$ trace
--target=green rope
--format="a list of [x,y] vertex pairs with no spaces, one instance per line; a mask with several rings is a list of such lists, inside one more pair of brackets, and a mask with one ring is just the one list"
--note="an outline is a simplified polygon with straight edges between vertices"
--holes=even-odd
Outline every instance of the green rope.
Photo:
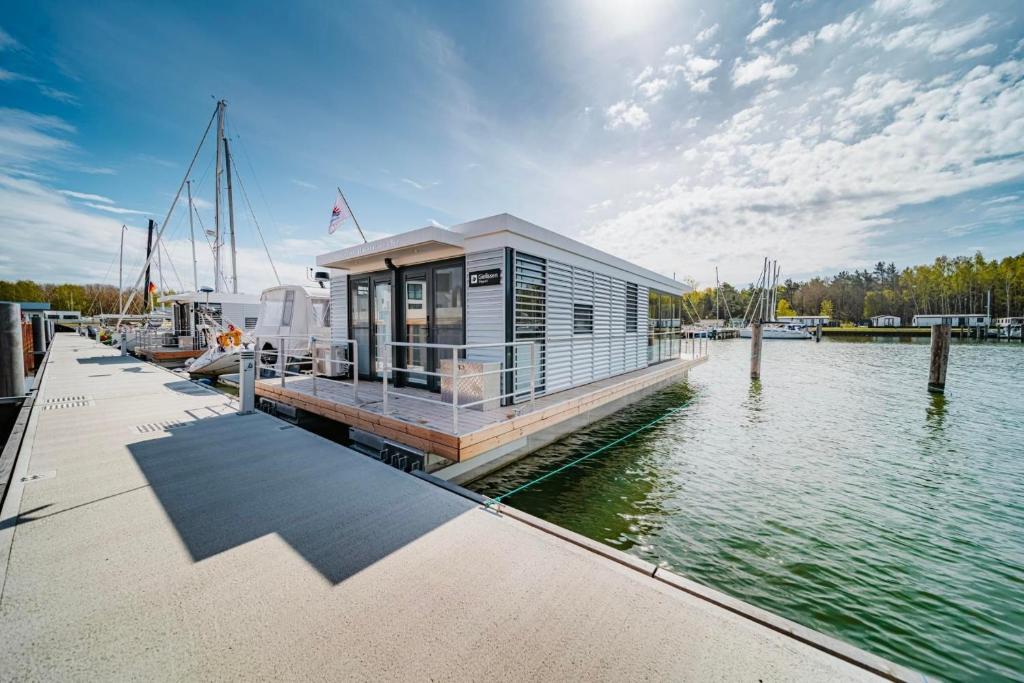
[[486,508],[498,504],[504,499],[530,487],[585,460],[601,453],[615,446],[652,427],[666,418],[685,408],[688,404],[684,404],[669,410],[657,418],[627,434],[583,456],[561,466],[537,478],[527,482],[495,498],[489,498],[485,504]]

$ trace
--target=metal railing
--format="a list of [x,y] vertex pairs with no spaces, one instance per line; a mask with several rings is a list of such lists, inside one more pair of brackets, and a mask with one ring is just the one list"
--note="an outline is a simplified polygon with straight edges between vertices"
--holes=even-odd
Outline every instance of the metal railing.
[[[543,368],[542,355],[562,344],[608,343],[617,338],[612,335],[575,335],[561,337],[490,343],[456,344],[380,341],[382,352],[375,358],[367,358],[381,382],[380,402],[382,414],[389,415],[391,398],[409,399],[450,409],[453,434],[459,434],[460,411],[500,403],[505,399],[523,399],[530,410],[534,409]],[[358,403],[360,348],[355,339],[293,335],[265,335],[256,337],[256,379],[278,379],[285,388],[289,377],[310,378],[312,395],[318,395],[317,381],[333,382],[353,387],[353,396]],[[633,344],[637,357],[620,372],[612,372],[568,385],[565,389],[647,367],[652,336],[660,347],[656,362],[700,357],[707,354],[709,339],[695,336],[691,330],[668,330],[636,335],[635,343],[646,338],[649,345]],[[399,375],[422,379],[425,386],[431,384],[429,378],[437,378],[441,395],[400,390],[409,387],[408,379],[399,387]],[[437,370],[429,370],[424,365],[410,363],[413,349],[435,355]],[[475,395],[467,401],[463,382],[478,380],[478,386],[470,389]],[[484,378],[498,376],[497,389],[489,391]],[[470,370],[465,366],[477,364],[485,367]]]
[[[488,395],[480,399],[466,402],[460,402],[460,381],[496,375],[500,378],[507,372],[529,371],[529,403],[532,410],[536,397],[537,348],[539,340],[520,341],[460,345],[407,342],[384,342],[384,365],[382,373],[382,409],[384,414],[388,414],[388,395],[392,394],[432,404],[448,406],[449,402],[409,393],[400,393],[388,388],[389,373],[401,372],[429,377],[448,378],[450,382],[453,435],[459,433],[459,411],[516,396],[526,392],[517,391],[514,382],[511,391]],[[514,362],[512,368],[505,368],[505,353],[501,353],[500,369],[464,373],[460,370],[461,361],[468,363],[496,363],[485,359],[466,359],[465,351],[487,349],[514,349],[522,346],[529,348],[529,365],[520,365]],[[427,370],[418,366],[411,367],[396,365],[393,360],[395,349],[407,349],[416,348],[440,351],[451,351],[451,372],[447,373]]]
[[[282,387],[286,386],[288,376],[311,377],[313,396],[318,395],[317,379],[353,387],[353,397],[358,397],[359,378],[358,373],[358,344],[356,340],[313,336],[289,335],[262,335],[255,337],[256,367],[256,379],[266,379],[265,374],[269,373],[269,378],[278,378]],[[351,346],[351,358],[335,357],[335,351],[343,348],[346,357]],[[324,364],[328,369],[327,373],[318,373],[318,364]],[[348,373],[351,377],[351,382],[337,378]],[[339,366],[346,368],[345,372],[333,372]],[[322,356],[319,351],[327,351]],[[270,348],[264,348],[268,343]]]

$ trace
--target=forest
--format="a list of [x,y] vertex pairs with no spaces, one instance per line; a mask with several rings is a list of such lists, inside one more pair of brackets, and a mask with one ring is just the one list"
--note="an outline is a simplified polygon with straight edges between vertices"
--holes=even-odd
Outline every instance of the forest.
[[[985,313],[990,292],[992,317],[1024,315],[1024,254],[996,260],[986,260],[980,252],[971,257],[939,257],[931,264],[897,269],[893,263],[878,262],[872,270],[842,271],[830,277],[817,277],[800,282],[787,279],[779,285],[777,315],[829,315],[838,322],[863,322],[875,315],[890,314],[899,316],[908,322],[916,314],[943,313]],[[45,301],[58,310],[79,310],[86,316],[119,311],[117,286],[101,284],[41,284],[28,280],[0,281],[0,301]],[[697,288],[687,296],[695,314],[706,319],[742,316],[755,292],[754,282],[741,288],[723,282],[718,298],[719,309],[717,317],[715,287]],[[136,296],[129,313],[141,311],[141,297]]]
[[[830,277],[817,277],[801,282],[788,279],[778,285],[776,315],[828,315],[838,322],[861,323],[876,315],[898,315],[907,324],[915,314],[985,313],[990,292],[992,318],[1024,315],[1024,254],[996,260],[986,260],[979,251],[973,256],[939,257],[931,264],[897,269],[893,263],[878,262],[872,270],[842,271]],[[742,317],[755,291],[753,282],[741,289],[723,282],[718,300],[720,318],[726,317],[726,305],[732,317]],[[687,296],[701,318],[716,318],[716,294],[714,286],[695,290]]]

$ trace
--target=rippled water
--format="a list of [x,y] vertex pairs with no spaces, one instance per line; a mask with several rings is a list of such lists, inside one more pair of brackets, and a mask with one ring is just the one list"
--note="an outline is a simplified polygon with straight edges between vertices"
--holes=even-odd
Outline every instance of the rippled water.
[[765,341],[762,384],[753,386],[748,378],[749,344],[745,339],[712,343],[712,359],[677,385],[471,485],[487,495],[498,495],[595,449],[682,404],[687,407],[628,441],[506,499],[506,503],[674,570],[696,580],[928,674],[954,680],[995,680],[1024,678],[1024,348],[1020,344],[964,342],[952,346],[945,398],[926,393],[928,341],[826,341]]

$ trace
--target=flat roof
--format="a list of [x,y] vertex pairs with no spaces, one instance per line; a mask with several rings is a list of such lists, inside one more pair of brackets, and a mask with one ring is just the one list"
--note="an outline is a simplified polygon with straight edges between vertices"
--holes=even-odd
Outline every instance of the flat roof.
[[345,268],[347,264],[370,257],[381,257],[413,249],[436,246],[463,247],[463,237],[450,230],[435,226],[430,226],[379,239],[362,244],[319,255],[316,260],[317,265],[322,267]]
[[204,303],[208,301],[211,303],[232,304],[256,304],[260,303],[260,295],[242,293],[218,292],[212,292],[208,295],[204,292],[199,291],[195,292],[185,292],[170,294],[166,294],[159,297],[158,301],[162,303],[169,302],[187,303],[192,302]]
[[[406,253],[416,250],[425,252],[436,247],[453,247],[465,250],[468,241],[504,232],[523,237],[529,240],[577,255],[653,281],[670,290],[689,291],[689,287],[682,283],[586,244],[507,213],[503,213],[443,228],[435,226],[425,227],[320,255],[316,261],[318,266],[345,269],[366,259]],[[544,258],[545,253],[535,254]]]

